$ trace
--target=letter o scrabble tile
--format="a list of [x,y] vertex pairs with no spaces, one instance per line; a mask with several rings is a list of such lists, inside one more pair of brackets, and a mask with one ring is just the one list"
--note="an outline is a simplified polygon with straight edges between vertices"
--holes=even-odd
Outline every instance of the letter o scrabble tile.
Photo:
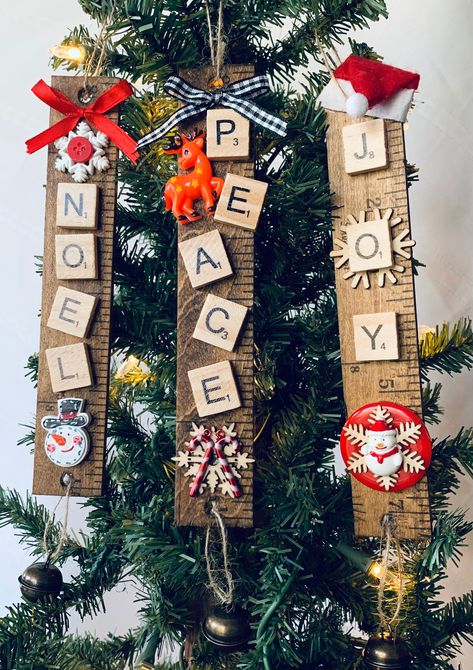
[[399,355],[397,321],[396,313],[392,312],[384,312],[380,313],[362,314],[353,316],[353,321],[355,352],[356,361],[399,360]]
[[56,255],[56,275],[58,279],[93,279],[97,278],[96,240],[94,234],[81,234],[55,235]]
[[230,173],[227,173],[222,191],[215,214],[215,220],[220,222],[227,223],[252,230],[256,229],[263,205],[268,185],[267,183]]
[[349,264],[350,270],[354,272],[372,270],[391,267],[393,261],[392,256],[392,245],[389,224],[387,220],[382,219],[375,221],[371,221],[345,227],[349,254]]
[[200,417],[205,417],[239,408],[241,404],[230,361],[223,361],[218,363],[206,366],[188,371],[188,376],[196,405],[197,412]]
[[249,138],[250,130],[249,121],[232,109],[226,108],[219,108],[207,110],[206,135],[206,154],[208,158],[215,159],[247,159],[249,156]]
[[233,273],[220,233],[215,229],[207,233],[193,237],[178,244],[179,250],[183,260],[192,287],[197,288],[222,279],[232,275]]
[[354,174],[372,171],[387,167],[388,162],[386,146],[384,120],[382,119],[375,119],[368,121],[347,125],[342,129],[345,160],[345,169],[348,174]]
[[212,294],[209,294],[206,299],[193,334],[194,338],[228,351],[232,351],[234,347],[245,318],[248,309],[239,303],[233,302]]
[[93,383],[89,358],[87,349],[84,343],[75,344],[47,349],[45,352],[50,376],[52,389],[54,393],[91,386]]

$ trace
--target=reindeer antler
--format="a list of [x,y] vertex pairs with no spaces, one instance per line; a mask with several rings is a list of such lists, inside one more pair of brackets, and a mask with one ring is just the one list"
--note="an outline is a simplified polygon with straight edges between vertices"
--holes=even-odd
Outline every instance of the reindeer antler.
[[180,135],[176,134],[170,141],[169,143],[163,146],[163,151],[167,152],[168,151],[173,151],[173,152],[177,151],[181,148],[183,143]]
[[202,135],[203,135],[203,130],[198,130],[196,127],[191,134],[192,135],[186,135],[186,137],[189,141],[193,141],[198,137]]

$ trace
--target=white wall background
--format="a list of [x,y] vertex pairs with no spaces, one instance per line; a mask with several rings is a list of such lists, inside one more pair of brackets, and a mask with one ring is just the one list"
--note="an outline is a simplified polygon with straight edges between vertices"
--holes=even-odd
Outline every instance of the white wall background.
[[[417,242],[416,257],[427,264],[416,284],[419,323],[432,325],[473,313],[472,219],[473,192],[471,188],[473,69],[470,56],[473,4],[468,0],[388,0],[390,19],[357,34],[385,56],[386,62],[421,73],[421,85],[406,135],[408,159],[421,167],[421,180],[410,192],[413,235]],[[31,95],[30,88],[41,77],[48,80],[48,48],[59,42],[67,29],[85,20],[75,0],[48,0],[40,4],[33,0],[0,7],[0,56],[3,92],[0,114],[3,129],[0,156],[0,233],[2,241],[0,255],[0,296],[2,372],[0,382],[2,432],[0,482],[23,493],[31,487],[32,458],[27,449],[15,445],[25,431],[19,424],[31,422],[35,409],[35,393],[23,370],[27,357],[38,348],[41,282],[34,269],[34,255],[41,254],[44,213],[45,150],[27,157],[23,141],[48,125],[48,109]],[[473,377],[467,373],[460,377],[443,379],[445,417],[441,427],[432,432],[441,436],[455,433],[463,425],[472,425]],[[11,528],[0,529],[0,544],[3,548],[0,575],[0,617],[7,605],[18,600],[17,576],[30,561]],[[81,630],[88,628],[100,634],[123,631],[136,624],[135,606],[131,604],[132,594],[126,590],[109,595],[110,611],[92,622],[73,622]],[[451,565],[446,600],[473,588],[473,536],[458,569]],[[467,480],[452,504],[464,508],[471,508],[473,483]],[[465,647],[459,659],[464,670],[473,663],[473,649]],[[74,503],[71,526],[79,529],[83,520],[81,509]],[[56,500],[45,498],[44,502],[52,507]]]

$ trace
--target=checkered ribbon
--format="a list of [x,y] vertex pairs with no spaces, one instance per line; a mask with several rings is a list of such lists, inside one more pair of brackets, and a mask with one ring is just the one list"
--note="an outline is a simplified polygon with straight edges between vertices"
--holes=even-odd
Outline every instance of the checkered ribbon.
[[270,91],[267,75],[261,75],[239,81],[212,92],[208,92],[190,85],[179,76],[172,76],[166,81],[164,88],[166,92],[187,104],[176,112],[165,122],[153,131],[139,140],[138,145],[138,150],[161,138],[177,125],[192,117],[200,114],[213,107],[220,106],[231,108],[252,122],[282,137],[287,134],[287,123],[281,119],[255,104],[250,100]]

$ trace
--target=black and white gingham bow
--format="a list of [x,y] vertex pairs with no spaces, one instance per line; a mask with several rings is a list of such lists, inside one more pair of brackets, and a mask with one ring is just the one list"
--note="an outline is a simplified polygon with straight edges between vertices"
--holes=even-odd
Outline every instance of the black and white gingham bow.
[[261,75],[239,81],[212,92],[208,92],[190,85],[179,76],[172,76],[166,81],[164,88],[167,93],[187,103],[184,107],[176,111],[168,120],[153,131],[139,140],[137,147],[139,149],[163,137],[174,127],[189,118],[198,115],[215,106],[221,106],[231,108],[252,122],[280,136],[285,137],[287,130],[287,123],[249,100],[270,91],[267,75]]

